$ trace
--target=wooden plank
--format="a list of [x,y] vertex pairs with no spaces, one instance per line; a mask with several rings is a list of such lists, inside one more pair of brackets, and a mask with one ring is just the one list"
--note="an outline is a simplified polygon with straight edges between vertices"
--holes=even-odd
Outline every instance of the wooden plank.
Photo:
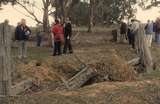
[[28,89],[32,87],[33,85],[33,81],[30,77],[30,79],[25,80],[19,83],[14,86],[11,87],[12,91],[11,93],[12,95],[16,95],[22,92],[23,92]]
[[66,87],[70,90],[78,89],[79,88],[83,86],[89,79],[93,78],[96,74],[96,70],[90,67],[86,67],[84,68],[78,73],[67,81],[67,86]]
[[133,66],[139,64],[140,62],[140,58],[138,57],[136,58],[135,58],[127,62],[128,64]]

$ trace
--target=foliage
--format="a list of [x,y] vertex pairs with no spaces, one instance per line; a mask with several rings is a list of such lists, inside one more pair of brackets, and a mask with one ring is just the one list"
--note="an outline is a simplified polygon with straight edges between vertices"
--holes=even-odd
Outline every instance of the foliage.
[[0,7],[2,4],[6,4],[5,5],[9,3],[13,3],[11,4],[14,5],[16,0],[0,0]]
[[139,6],[143,8],[144,9],[151,9],[153,7],[158,7],[160,3],[160,1],[158,0],[142,0],[138,2]]
[[89,13],[89,8],[88,3],[83,2],[79,2],[81,3],[76,4],[73,8],[71,13],[72,21],[74,24],[79,25],[86,25],[88,23]]
[[[93,6],[94,4],[94,19],[93,23],[96,24],[103,24],[104,22],[107,23],[111,23],[119,21],[123,19],[130,18],[134,17],[134,12],[135,14],[136,10],[134,7],[135,3],[136,5],[136,0],[95,0]],[[88,19],[87,19],[89,16],[89,3],[85,2],[80,2],[73,7],[72,12],[72,17],[73,21],[75,24],[86,25],[88,24]]]
[[79,0],[54,0],[56,1],[52,2],[52,7],[55,7],[55,11],[52,13],[56,19],[59,18],[62,20],[63,23],[67,17],[70,17],[71,11],[74,6],[75,5],[81,1]]

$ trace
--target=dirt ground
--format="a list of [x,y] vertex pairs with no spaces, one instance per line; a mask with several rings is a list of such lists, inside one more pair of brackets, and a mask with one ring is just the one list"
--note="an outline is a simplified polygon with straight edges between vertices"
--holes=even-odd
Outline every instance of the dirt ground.
[[[52,57],[52,49],[44,47],[40,48],[32,47],[29,48],[29,55],[28,59],[21,61],[16,59],[15,70],[15,74],[13,74],[13,80],[14,84],[19,82],[30,77],[35,79],[35,83],[38,87],[34,90],[30,92],[25,92],[21,94],[22,96],[15,98],[11,98],[12,104],[128,104],[160,104],[160,70],[159,72],[160,64],[160,50],[159,46],[154,43],[152,48],[151,48],[154,60],[156,64],[156,70],[149,74],[138,74],[133,71],[134,70],[131,66],[127,66],[126,62],[132,59],[137,57],[135,50],[130,47],[127,42],[123,43],[115,43],[109,40],[113,39],[112,38],[109,32],[99,32],[90,34],[83,32],[73,41],[74,54],[68,54],[60,56]],[[91,80],[87,85],[80,89],[73,91],[55,91],[62,83],[61,77],[67,80],[73,76],[81,70],[84,64],[95,66],[97,70],[97,77]],[[118,74],[114,71],[122,73],[118,78],[122,77],[126,77],[124,81],[119,80],[111,81],[107,76],[109,72],[114,73],[117,78]],[[119,58],[118,60],[113,60],[114,53]],[[122,68],[127,70],[118,70]],[[119,63],[125,64],[121,66]],[[120,58],[123,61],[119,61]],[[113,65],[117,65],[116,67]]]
[[43,92],[39,93],[29,96],[24,96],[14,97],[7,99],[2,99],[5,101],[10,100],[11,103],[9,104],[160,104],[160,90],[159,83],[160,85],[160,80],[145,80],[147,81],[129,82],[116,82],[118,83],[108,82],[96,84],[74,91],[64,92],[65,91],[53,92]]

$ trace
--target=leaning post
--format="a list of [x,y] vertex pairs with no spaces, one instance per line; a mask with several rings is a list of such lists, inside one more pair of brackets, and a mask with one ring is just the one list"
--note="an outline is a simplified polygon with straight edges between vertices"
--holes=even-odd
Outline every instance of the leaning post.
[[145,36],[144,25],[142,24],[140,24],[138,32],[136,41],[137,45],[137,51],[139,54],[140,58],[140,62],[143,67],[144,67],[144,71],[147,71],[145,72],[150,73],[153,69],[153,65],[154,65],[152,56],[151,51],[146,42]]

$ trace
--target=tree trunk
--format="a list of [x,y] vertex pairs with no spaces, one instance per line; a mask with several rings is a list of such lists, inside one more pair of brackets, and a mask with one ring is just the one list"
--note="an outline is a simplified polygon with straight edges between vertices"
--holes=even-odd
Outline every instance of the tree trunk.
[[90,0],[90,8],[89,13],[90,11],[89,19],[88,32],[92,32],[93,23],[94,13],[94,0]]
[[11,94],[10,91],[11,93],[10,89],[11,91],[11,27],[7,24],[9,23],[4,23],[0,25],[0,96],[7,96]]
[[43,28],[44,34],[48,41],[47,44],[47,46],[51,46],[52,45],[50,33],[49,20],[49,13],[48,15],[49,9],[48,11],[49,5],[50,5],[49,0],[45,0],[47,1],[43,2],[44,8],[43,21]]
[[48,13],[48,9],[47,5],[44,9],[43,20],[43,29],[45,33],[48,33],[49,31],[49,24]]
[[61,23],[64,23],[65,21],[65,17],[64,4],[64,0],[60,0],[61,14],[60,12]]
[[58,0],[55,0],[55,19],[58,19]]

